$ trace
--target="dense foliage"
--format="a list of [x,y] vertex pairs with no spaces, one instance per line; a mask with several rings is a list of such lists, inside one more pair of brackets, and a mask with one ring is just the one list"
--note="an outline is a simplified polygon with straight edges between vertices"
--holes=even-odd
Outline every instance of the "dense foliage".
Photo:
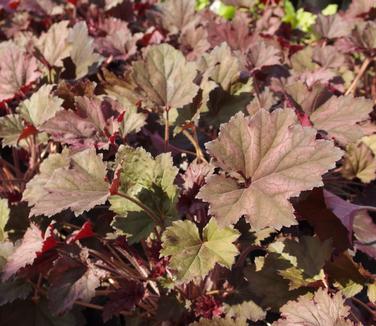
[[262,0],[197,1],[191,0],[113,0],[97,1],[75,0],[5,0],[0,2],[0,191],[0,325],[12,325],[266,325],[370,325],[376,323],[376,222],[376,112],[376,4],[374,0],[355,0],[345,11],[333,5],[314,12],[295,8],[290,1]]

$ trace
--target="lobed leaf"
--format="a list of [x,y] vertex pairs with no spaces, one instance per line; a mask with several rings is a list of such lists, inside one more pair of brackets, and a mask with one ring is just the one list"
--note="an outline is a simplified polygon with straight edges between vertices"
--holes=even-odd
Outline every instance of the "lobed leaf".
[[238,252],[237,248],[232,244],[239,236],[239,232],[229,227],[220,228],[214,218],[208,223],[203,230],[201,239],[197,228],[193,222],[189,221],[176,221],[169,227],[165,231],[162,236],[162,245],[161,256],[171,256],[170,267],[177,272],[177,281],[186,283],[197,278],[202,278],[207,275],[209,271],[213,269],[216,263],[230,269]]
[[[230,122],[221,126],[221,130],[217,140],[210,142],[206,146],[213,159],[213,164],[220,168],[224,173],[210,176],[207,180],[207,184],[199,191],[198,197],[210,203],[210,212],[217,218],[219,225],[227,225],[235,222],[244,214],[247,220],[255,230],[270,226],[278,230],[283,226],[288,226],[296,224],[292,206],[287,199],[297,195],[301,192],[322,185],[321,175],[335,166],[335,162],[341,157],[342,151],[335,147],[332,142],[315,139],[316,131],[312,128],[304,128],[297,124],[296,116],[292,111],[284,109],[269,113],[262,109],[252,117],[245,117],[240,113],[233,117]],[[311,173],[307,174],[308,169]]]

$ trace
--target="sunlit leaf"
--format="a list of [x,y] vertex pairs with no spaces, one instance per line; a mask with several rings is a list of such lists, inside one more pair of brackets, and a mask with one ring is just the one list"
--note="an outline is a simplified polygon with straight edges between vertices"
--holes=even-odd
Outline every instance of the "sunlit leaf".
[[[311,189],[322,184],[321,175],[334,166],[336,161],[341,157],[342,151],[334,147],[333,143],[315,139],[316,130],[311,128],[304,128],[297,124],[296,117],[292,110],[277,110],[271,113],[261,110],[252,117],[245,117],[241,114],[237,114],[230,122],[221,126],[221,131],[217,140],[211,142],[206,145],[209,152],[213,157],[213,163],[225,172],[233,174],[229,176],[222,174],[210,176],[205,186],[201,190],[198,197],[210,203],[210,210],[221,225],[227,225],[235,222],[244,214],[248,222],[256,229],[260,229],[266,226],[273,226],[276,230],[296,223],[292,207],[288,200],[290,197],[297,196],[302,191]],[[308,168],[312,173],[306,174]]]

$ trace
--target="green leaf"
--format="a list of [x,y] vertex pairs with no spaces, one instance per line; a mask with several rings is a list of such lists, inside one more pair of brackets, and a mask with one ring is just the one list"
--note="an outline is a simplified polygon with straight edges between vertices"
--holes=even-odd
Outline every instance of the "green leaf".
[[[116,160],[120,174],[120,183],[119,192],[136,199],[153,212],[167,225],[176,217],[176,203],[178,191],[174,181],[179,169],[174,167],[170,153],[165,153],[158,155],[155,159],[141,147],[135,149],[128,146],[121,146],[118,151]],[[111,205],[111,210],[118,214],[112,225],[118,230],[130,236],[129,241],[136,242],[147,237],[153,229],[155,224],[145,212],[135,203],[119,195],[114,195],[109,198]]]
[[329,258],[332,251],[331,240],[327,240],[322,243],[318,237],[303,236],[299,239],[299,243],[293,240],[288,239],[284,241],[284,247],[283,251],[287,253],[292,256],[296,257],[297,267],[302,270],[307,276],[312,277],[319,274],[325,263]]
[[[131,196],[136,194],[141,191],[142,188],[150,188],[153,182],[154,176],[155,161],[151,155],[141,147],[134,148],[122,145],[118,150],[116,158],[116,164],[119,165],[120,171],[120,191]],[[116,211],[116,213],[121,214],[120,212]]]
[[374,283],[368,284],[367,293],[367,295],[370,301],[370,302],[375,303],[376,301],[376,282],[372,282]]
[[8,221],[10,213],[10,210],[8,206],[8,200],[6,199],[0,198],[0,242],[7,238],[6,237],[6,233],[4,230],[5,227]]
[[220,1],[221,0],[217,0],[215,1],[214,1],[210,8],[213,12],[222,17],[228,20],[230,20],[234,17],[236,12],[236,8],[235,7],[231,5],[227,5]]
[[230,5],[226,5],[222,3],[221,3],[219,8],[218,11],[218,15],[228,20],[230,20],[234,17],[236,12],[236,8],[235,7]]
[[36,46],[41,52],[43,56],[51,66],[55,66],[60,67],[64,65],[62,59],[68,57],[71,49],[67,41],[67,38],[69,33],[69,29],[68,27],[69,21],[61,21],[52,25],[49,30],[41,35],[36,42]]
[[33,93],[31,97],[23,102],[19,108],[20,112],[26,120],[30,121],[34,126],[38,127],[48,120],[55,116],[56,112],[63,110],[62,105],[64,100],[50,94],[53,88],[53,85],[42,85],[37,92]]
[[283,19],[282,17],[282,21],[290,24],[294,29],[297,28],[305,32],[308,32],[311,26],[315,23],[316,19],[316,15],[313,14],[301,8],[296,11],[293,5],[290,0],[285,0],[284,3],[284,11],[285,13]]
[[277,312],[279,308],[288,301],[294,299],[301,294],[303,294],[307,291],[304,289],[297,289],[291,290],[289,280],[283,278],[277,271],[289,269],[293,265],[287,260],[282,258],[279,254],[273,253],[269,253],[264,259],[262,266],[258,260],[256,266],[250,266],[245,269],[244,274],[248,282],[248,286],[246,290],[251,299],[263,308],[270,308]]
[[315,23],[317,16],[301,8],[296,12],[297,26],[298,28],[304,32],[309,32],[311,27]]
[[93,72],[101,62],[102,58],[100,55],[94,52],[94,42],[93,38],[89,37],[88,30],[87,26],[85,22],[81,21],[75,25],[70,31],[67,40],[71,48],[70,52],[70,56],[72,60],[75,65],[75,71],[76,79],[81,78],[88,74]]
[[134,211],[132,212],[127,212],[126,217],[120,216],[116,216],[113,221],[111,225],[118,230],[120,230],[128,235],[127,239],[130,245],[131,245],[140,241],[147,238],[153,230],[155,224],[148,215],[141,211]]
[[198,11],[202,10],[208,6],[209,6],[210,2],[210,0],[196,0],[195,10],[196,9]]
[[162,245],[161,256],[171,256],[170,267],[175,270],[178,281],[186,283],[197,278],[202,278],[208,274],[214,267],[216,263],[230,269],[238,252],[237,247],[232,243],[240,236],[239,232],[229,227],[219,228],[215,219],[212,218],[203,230],[202,238],[200,238],[199,230],[193,222],[187,220],[173,222],[172,226],[168,227],[162,235]]
[[219,46],[215,47],[211,52],[207,54],[205,53],[201,58],[198,65],[198,69],[203,73],[205,79],[209,78],[214,81],[221,86],[223,90],[230,91],[233,84],[238,81],[241,69],[239,60],[236,56],[231,53],[231,48],[224,42]]
[[19,138],[23,130],[23,125],[21,117],[19,114],[10,114],[0,118],[0,138],[2,138],[2,145],[5,146],[16,146]]
[[356,283],[350,280],[347,284],[334,283],[334,286],[340,289],[344,297],[349,298],[353,297],[359,293],[363,290],[363,285],[361,284]]
[[223,309],[226,315],[226,317],[237,318],[245,319],[246,320],[250,320],[254,322],[261,320],[264,320],[266,316],[266,312],[260,307],[255,303],[252,301],[245,301],[241,303],[234,305],[224,304]]
[[[143,189],[152,192],[158,192],[158,187],[161,192],[165,194],[171,205],[175,202],[177,194],[177,188],[174,184],[174,180],[178,172],[177,168],[173,166],[172,158],[170,153],[165,153],[158,155],[155,159],[141,147],[135,148],[127,146],[121,146],[118,151],[116,159],[116,163],[119,167],[120,171],[120,184],[119,191],[130,196],[136,196],[140,194]],[[110,198],[111,205],[111,209],[118,214],[123,215],[128,211],[134,211],[139,209],[135,204],[124,198],[115,195]],[[158,197],[153,200],[158,203]],[[143,196],[147,196],[145,190]],[[149,203],[145,202],[147,206]]]
[[332,281],[336,288],[340,289],[346,297],[350,297],[360,292],[362,288],[366,286],[367,280],[365,276],[361,273],[360,269],[361,267],[356,264],[348,254],[343,253],[332,261],[328,262],[325,267],[325,271],[329,279]]
[[322,10],[322,14],[325,16],[328,16],[336,14],[338,10],[338,5],[336,4],[330,4]]
[[299,239],[299,242],[289,239],[284,240],[283,242],[279,241],[273,243],[269,246],[269,250],[280,254],[282,258],[287,260],[292,266],[286,269],[278,270],[278,274],[290,281],[289,288],[292,289],[297,289],[323,279],[325,275],[322,269],[325,263],[329,258],[332,251],[331,240],[327,240],[323,243],[316,237],[303,236],[303,237]]
[[288,0],[284,0],[284,15],[282,21],[287,22],[285,23],[290,23],[293,28],[295,28],[297,24],[296,13],[295,9],[292,3]]

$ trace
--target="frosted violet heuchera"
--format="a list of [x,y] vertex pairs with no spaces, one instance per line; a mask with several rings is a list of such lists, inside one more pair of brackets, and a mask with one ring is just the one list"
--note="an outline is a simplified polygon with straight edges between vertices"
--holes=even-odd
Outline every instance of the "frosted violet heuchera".
[[226,325],[372,325],[376,323],[376,156],[376,5],[374,0],[354,0],[349,6],[320,8],[295,8],[290,1],[266,0],[233,1],[151,0],[60,1],[50,0],[0,1],[0,325]]

